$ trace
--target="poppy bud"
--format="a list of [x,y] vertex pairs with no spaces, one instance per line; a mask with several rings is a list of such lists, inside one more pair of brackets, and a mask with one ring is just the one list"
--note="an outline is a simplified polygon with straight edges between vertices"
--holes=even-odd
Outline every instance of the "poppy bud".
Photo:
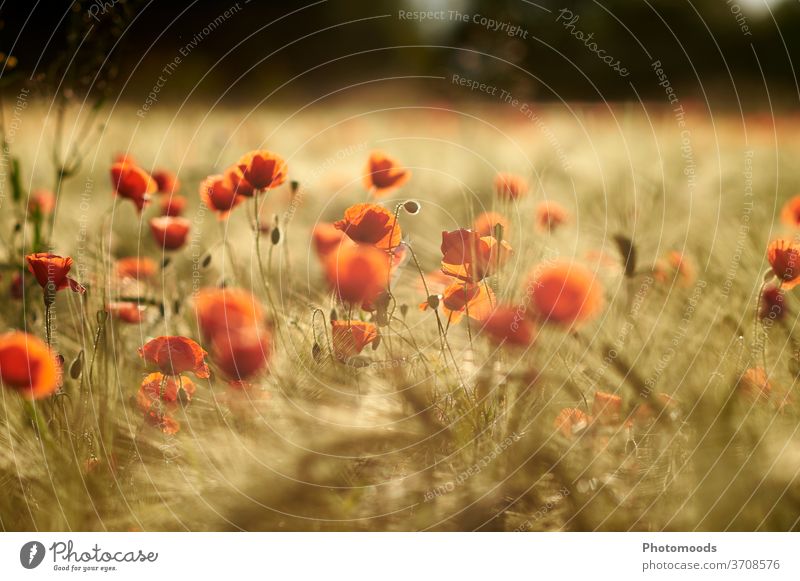
[[81,373],[83,365],[83,350],[81,350],[78,355],[73,361],[70,366],[69,371],[70,377],[73,379],[78,379]]
[[376,352],[379,347],[381,342],[381,336],[382,335],[378,334],[372,343],[372,350]]
[[293,180],[291,181],[290,182],[290,186],[292,196],[296,195],[299,189],[300,185],[299,181]]
[[406,304],[401,304],[399,308],[401,315],[405,318],[407,314],[408,310],[408,305]]
[[273,245],[277,245],[280,242],[281,238],[281,234],[280,230],[277,226],[271,230],[271,241]]
[[417,201],[413,200],[409,200],[404,202],[402,206],[407,213],[411,215],[415,215],[419,213],[421,209],[421,205]]
[[322,359],[322,349],[320,345],[315,341],[312,348],[312,355],[314,362],[319,363]]
[[208,254],[203,260],[201,264],[203,268],[205,268],[209,266],[211,262],[212,258],[212,254]]
[[429,295],[427,301],[428,302],[428,306],[432,309],[437,309],[439,305],[440,299],[439,295]]

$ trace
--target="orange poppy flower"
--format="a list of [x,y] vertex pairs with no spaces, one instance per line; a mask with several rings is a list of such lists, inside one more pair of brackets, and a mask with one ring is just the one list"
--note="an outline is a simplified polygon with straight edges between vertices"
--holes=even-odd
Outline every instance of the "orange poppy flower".
[[133,324],[140,323],[145,319],[146,307],[133,302],[109,302],[106,307],[106,311],[115,318],[123,322]]
[[498,244],[496,239],[491,236],[481,236],[476,232],[465,229],[461,229],[450,232],[443,231],[441,249],[443,256],[441,269],[444,274],[458,278],[466,282],[477,282],[494,273],[498,267],[505,263],[512,252],[511,247],[504,241]]
[[169,216],[176,217],[182,215],[187,205],[187,199],[183,196],[175,194],[170,194],[163,197],[160,204],[161,216]]
[[121,278],[128,278],[137,280],[148,279],[152,278],[156,273],[158,268],[157,264],[151,259],[147,257],[125,257],[117,260],[116,265],[116,269],[117,275]]
[[530,281],[526,291],[528,300],[540,317],[548,321],[565,325],[570,325],[583,323],[597,316],[603,307],[603,287],[590,270],[581,265],[565,262],[556,262],[537,269]]
[[53,193],[46,189],[38,189],[31,193],[28,203],[28,209],[30,213],[34,215],[45,216],[50,214],[53,210],[55,206],[55,197]]
[[554,201],[543,201],[536,207],[536,222],[540,231],[552,231],[556,228],[568,222],[569,218],[569,212],[562,206]]
[[334,223],[335,227],[343,232],[352,240],[361,244],[370,244],[382,250],[390,250],[398,246],[402,239],[402,233],[393,213],[387,209],[374,204],[362,203],[350,207],[345,211],[344,218]]
[[770,286],[763,290],[760,311],[760,318],[764,319],[779,320],[783,319],[787,313],[785,294],[782,290],[775,286]]
[[263,328],[253,327],[242,327],[237,329],[231,329],[226,332],[215,334],[211,344],[211,357],[222,373],[230,381],[237,383],[246,382],[264,371],[268,364],[270,353],[271,340],[269,334]]
[[796,195],[787,201],[782,208],[780,216],[780,221],[785,225],[796,228],[800,226],[800,195]]
[[47,397],[56,391],[60,382],[60,369],[55,359],[45,343],[37,337],[17,330],[0,335],[0,380],[3,386],[20,394],[23,398],[31,400]]
[[337,320],[331,321],[332,331],[332,340],[334,352],[337,359],[344,361],[361,353],[366,346],[375,342],[378,337],[378,331],[376,326],[370,323],[352,320]]
[[231,166],[223,172],[225,177],[230,181],[232,188],[237,195],[248,197],[252,197],[255,193],[254,187],[245,179],[241,170],[236,166]]
[[508,232],[509,228],[509,222],[502,214],[495,212],[488,211],[482,213],[475,218],[473,225],[473,229],[480,237],[495,236],[496,227],[500,226],[504,234]]
[[455,282],[446,288],[442,294],[441,303],[444,313],[451,324],[459,323],[463,315],[467,314],[471,319],[479,321],[483,320],[491,313],[495,299],[493,291],[485,285],[473,283]]
[[286,163],[281,157],[271,152],[262,150],[248,152],[238,161],[237,165],[246,181],[253,186],[254,190],[261,191],[276,188],[284,182],[287,176],[288,170]]
[[213,175],[206,178],[200,185],[200,195],[203,202],[207,207],[213,211],[218,213],[218,219],[223,220],[227,218],[232,210],[239,204],[245,200],[244,196],[237,194],[235,187],[229,178],[223,175]]
[[506,305],[495,308],[484,320],[482,331],[486,333],[490,339],[496,343],[524,347],[530,346],[534,343],[536,335],[536,328],[533,322],[527,318],[521,309]]
[[148,411],[144,412],[144,420],[150,425],[159,429],[166,435],[174,435],[178,433],[180,429],[180,423],[171,415],[166,413],[155,406]]
[[769,399],[772,391],[772,386],[763,367],[757,367],[746,370],[740,378],[738,384],[740,392],[753,401],[765,401]]
[[175,174],[165,169],[161,169],[156,171],[152,174],[152,178],[156,184],[157,192],[163,194],[176,194],[180,188],[180,182]]
[[578,408],[564,408],[559,412],[554,421],[554,427],[559,430],[566,437],[571,437],[585,429],[591,424],[592,418]]
[[263,309],[254,296],[245,290],[227,287],[222,289],[216,288],[201,289],[194,298],[195,309],[199,326],[204,337],[209,340],[218,335],[227,333],[229,329],[235,330],[241,328],[256,327],[262,324],[264,316]]
[[119,162],[112,165],[111,170],[112,185],[117,195],[124,198],[130,199],[136,206],[139,213],[149,201],[149,196],[156,191],[156,184],[146,172],[132,163]]
[[596,391],[592,407],[592,413],[599,423],[608,425],[613,424],[619,424],[621,420],[622,400],[620,396],[601,391]]
[[371,246],[353,246],[341,245],[337,251],[330,254],[326,260],[325,268],[327,279],[337,297],[344,302],[355,304],[372,303],[386,287],[389,274],[389,255]]
[[517,175],[509,173],[498,173],[494,179],[494,186],[496,194],[500,197],[506,199],[518,199],[526,194],[529,188],[527,181],[523,178]]
[[788,290],[800,284],[800,245],[795,240],[786,238],[778,238],[770,243],[767,250],[767,257],[774,273],[781,283],[781,287]]
[[204,359],[207,354],[205,350],[193,340],[180,336],[161,336],[147,342],[139,351],[140,356],[144,359],[145,363],[157,367],[161,373],[168,375],[178,375],[185,372],[191,372],[200,378],[209,378],[209,369]]
[[171,410],[176,409],[181,401],[188,403],[196,391],[195,385],[188,377],[167,375],[155,371],[145,377],[137,394],[137,403],[142,411],[147,412],[154,408]]
[[370,154],[365,171],[364,180],[364,185],[366,189],[372,192],[375,197],[383,196],[394,190],[403,186],[411,178],[411,172],[403,167],[393,158],[381,151],[376,150]]
[[312,234],[312,238],[317,255],[320,260],[324,260],[331,252],[335,251],[346,237],[343,231],[339,230],[334,224],[330,223],[320,222],[315,225]]
[[[35,277],[40,285],[46,292],[63,290],[68,287],[74,292],[85,293],[85,288],[72,278],[68,277],[73,261],[71,257],[63,257],[49,253],[36,253],[25,256],[28,264],[29,270]],[[47,287],[52,284],[51,290]]]
[[182,247],[185,243],[190,229],[191,223],[188,219],[181,217],[162,216],[152,218],[149,222],[152,235],[157,244],[165,250],[176,250]]

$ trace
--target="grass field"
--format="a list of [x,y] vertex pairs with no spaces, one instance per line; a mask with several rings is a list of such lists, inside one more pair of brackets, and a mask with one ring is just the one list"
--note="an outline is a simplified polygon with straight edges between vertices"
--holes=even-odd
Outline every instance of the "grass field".
[[[769,241],[794,231],[778,219],[784,203],[800,189],[794,118],[705,114],[688,106],[685,119],[661,108],[579,106],[537,109],[528,115],[506,107],[326,108],[319,104],[300,111],[219,109],[211,111],[160,107],[141,118],[130,105],[101,111],[98,133],[89,133],[72,110],[63,124],[64,148],[86,134],[85,156],[78,172],[62,181],[52,238],[44,220],[43,238],[51,252],[75,259],[70,275],[87,288],[86,293],[57,292],[48,334],[42,289],[26,271],[23,298],[2,300],[3,325],[45,338],[64,359],[63,384],[54,395],[31,402],[10,389],[0,390],[0,527],[5,530],[791,530],[800,523],[800,445],[796,383],[800,367],[800,340],[795,323],[800,304],[787,287],[779,316],[760,316]],[[419,269],[432,286],[442,262],[442,231],[470,228],[477,214],[492,210],[509,219],[501,234],[515,252],[481,282],[495,294],[494,302],[525,313],[528,278],[555,261],[586,266],[604,297],[598,311],[581,324],[565,325],[538,316],[532,346],[493,341],[470,316],[438,327],[444,307],[419,309],[426,300]],[[186,336],[211,351],[198,325],[195,297],[201,289],[223,285],[249,290],[263,306],[271,345],[267,371],[253,376],[246,390],[229,386],[214,360],[210,379],[191,377],[197,391],[173,404],[174,434],[144,420],[136,395],[148,369],[137,350],[156,336]],[[349,206],[370,201],[394,211],[406,199],[419,202],[419,214],[398,210],[398,223],[420,266],[407,254],[391,280],[391,305],[373,313],[336,303],[312,241],[314,225],[340,220]],[[30,103],[8,144],[21,163],[23,200],[14,202],[7,182],[3,199],[4,294],[35,244],[34,224],[26,210],[29,191],[53,187],[53,113]],[[148,221],[159,213],[158,198],[138,216],[133,204],[114,194],[109,168],[119,153],[131,154],[146,172],[166,168],[179,176],[191,232],[182,248],[168,253],[151,239]],[[264,232],[255,247],[253,198],[245,201],[223,222],[200,202],[199,184],[255,148],[273,151],[287,160],[288,181],[256,197]],[[407,184],[372,201],[362,181],[371,150],[384,150],[412,172]],[[349,319],[373,321],[380,336],[354,358],[335,357],[329,319]],[[152,281],[120,282],[114,262],[124,256],[150,257],[160,266]],[[526,194],[512,200],[495,195],[493,181],[498,171],[520,174],[530,185]],[[133,325],[104,313],[121,296],[145,304],[143,320]],[[547,229],[537,223],[537,208],[546,200],[566,209],[565,223]],[[560,428],[553,423],[565,407],[577,410]]]

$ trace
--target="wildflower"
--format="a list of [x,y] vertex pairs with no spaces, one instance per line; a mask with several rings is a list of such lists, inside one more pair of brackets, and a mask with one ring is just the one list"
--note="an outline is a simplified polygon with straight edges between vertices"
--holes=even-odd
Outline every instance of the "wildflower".
[[378,338],[378,331],[376,326],[370,323],[366,322],[351,320],[335,320],[331,321],[332,331],[332,340],[334,353],[337,359],[344,361],[361,353],[366,346],[374,343]]
[[183,196],[175,194],[170,194],[162,198],[160,205],[161,215],[175,217],[182,215],[187,205],[187,199]]
[[269,360],[271,341],[267,331],[259,327],[242,327],[238,328],[231,328],[214,336],[211,343],[211,358],[226,378],[235,383],[239,384],[250,380],[266,368]]
[[122,302],[111,302],[106,305],[106,311],[115,318],[123,322],[133,324],[141,323],[145,318],[146,307],[133,302],[124,301]]
[[285,181],[288,171],[286,164],[281,157],[271,152],[262,150],[248,152],[238,161],[237,165],[246,181],[250,184],[258,191],[262,191],[275,188],[279,186]]
[[137,394],[137,403],[142,411],[149,412],[154,406],[171,411],[177,408],[179,403],[190,401],[196,391],[194,383],[187,377],[181,376],[165,375],[159,372],[154,372],[145,377]]
[[536,223],[540,231],[547,232],[552,231],[556,228],[568,222],[569,218],[569,214],[566,209],[555,201],[543,201],[536,207]]
[[754,367],[745,371],[740,378],[737,386],[741,393],[754,402],[768,400],[772,391],[772,386],[768,379],[765,369],[762,367]]
[[784,224],[791,227],[800,227],[800,195],[796,195],[790,199],[783,205],[780,216],[780,221]]
[[528,284],[527,297],[536,313],[542,318],[551,322],[569,326],[586,322],[599,314],[603,305],[603,289],[590,270],[583,266],[568,262],[558,261],[538,269]]
[[345,212],[344,218],[334,223],[335,227],[343,232],[352,240],[361,244],[369,244],[383,250],[392,250],[400,244],[402,237],[401,229],[395,218],[394,214],[387,209],[374,204],[363,203],[349,207]]
[[230,182],[232,188],[237,195],[248,197],[252,197],[255,192],[254,186],[246,180],[241,170],[236,166],[231,166],[222,173]]
[[176,194],[180,189],[180,182],[175,174],[165,169],[161,169],[156,171],[152,174],[152,178],[156,184],[157,192],[161,194]]
[[494,179],[494,186],[496,194],[500,197],[506,199],[519,199],[527,193],[529,188],[527,181],[523,178],[517,175],[509,173],[498,173]]
[[564,408],[559,412],[554,421],[554,427],[562,432],[565,437],[570,437],[584,430],[590,425],[592,418],[578,408]]
[[445,289],[441,298],[441,303],[444,313],[452,325],[458,322],[465,313],[469,318],[480,321],[486,318],[490,314],[495,299],[494,294],[486,285],[471,283],[455,282]]
[[151,219],[149,223],[153,237],[158,245],[165,250],[176,250],[182,247],[185,243],[190,229],[191,223],[188,219],[180,217],[164,216],[159,216]]
[[245,200],[244,196],[237,194],[235,186],[231,180],[224,175],[213,175],[206,178],[200,185],[200,195],[203,202],[207,207],[213,211],[218,213],[219,220],[224,220],[236,206]]
[[320,222],[316,224],[312,232],[312,238],[317,255],[320,260],[324,260],[331,252],[335,251],[346,237],[344,233],[331,223]]
[[235,288],[208,288],[199,291],[194,300],[198,323],[203,336],[209,341],[217,335],[227,333],[229,329],[235,329],[260,326],[264,317],[263,309],[254,296],[247,291]]
[[762,293],[759,315],[761,319],[765,319],[780,320],[784,318],[787,313],[787,309],[785,297],[785,293],[779,288],[775,286],[768,286]]
[[598,390],[595,394],[592,407],[592,413],[599,423],[608,425],[621,423],[621,416],[622,400],[620,396]]
[[341,245],[339,250],[330,254],[326,260],[325,268],[327,279],[337,297],[342,301],[353,304],[372,303],[386,287],[389,274],[389,258],[386,253],[370,246],[349,246]]
[[534,343],[536,335],[536,328],[533,322],[523,316],[525,312],[520,312],[520,309],[506,305],[501,305],[494,309],[483,321],[482,330],[494,343],[524,347],[530,346]]
[[117,195],[124,198],[129,199],[135,204],[137,209],[140,213],[149,200],[149,196],[156,191],[156,184],[146,172],[134,164],[127,162],[119,162],[113,164],[111,168],[111,173],[112,185]]
[[33,273],[39,284],[46,292],[46,297],[50,294],[69,287],[73,292],[85,293],[85,288],[72,278],[68,277],[73,261],[71,257],[63,257],[49,253],[36,253],[25,256],[30,272]]
[[371,191],[374,197],[379,197],[384,196],[392,191],[401,187],[410,179],[411,174],[410,170],[401,167],[398,161],[381,151],[376,150],[370,153],[365,171],[364,180],[364,186],[367,190]]
[[789,290],[800,283],[800,245],[795,240],[786,238],[778,238],[770,243],[767,250],[767,257],[775,276],[779,279],[781,288]]
[[477,282],[494,273],[498,267],[503,265],[512,252],[511,248],[505,241],[498,243],[494,237],[490,236],[481,237],[477,232],[465,229],[450,232],[442,232],[442,240],[441,249],[443,256],[441,269],[444,274],[458,278],[465,282]]
[[123,279],[128,278],[137,280],[148,279],[152,278],[156,273],[158,268],[155,261],[147,257],[125,257],[117,260],[116,265],[116,275]]
[[509,222],[502,214],[495,212],[488,211],[482,213],[476,217],[473,223],[473,229],[480,237],[495,236],[499,225],[502,232],[507,232],[509,228]]
[[17,330],[0,335],[0,381],[4,387],[20,394],[23,398],[31,400],[47,397],[56,391],[60,382],[60,370],[56,361],[45,343],[37,337]]
[[35,216],[45,216],[51,214],[55,206],[55,197],[53,193],[46,189],[38,189],[31,193],[28,203],[28,209],[31,214]]
[[157,367],[161,373],[168,375],[177,375],[187,372],[192,372],[199,378],[209,378],[209,369],[203,358],[208,354],[196,342],[188,338],[180,336],[161,336],[147,342],[138,352],[147,364]]

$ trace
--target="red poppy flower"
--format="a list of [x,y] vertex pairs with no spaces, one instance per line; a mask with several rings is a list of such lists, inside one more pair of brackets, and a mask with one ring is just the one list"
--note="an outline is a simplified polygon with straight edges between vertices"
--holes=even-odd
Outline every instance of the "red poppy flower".
[[536,222],[540,231],[551,231],[560,226],[568,222],[569,218],[569,212],[562,206],[554,201],[543,201],[536,207]]
[[463,315],[467,315],[472,319],[479,321],[483,320],[491,313],[495,299],[494,294],[491,289],[482,284],[455,282],[446,288],[442,294],[441,303],[444,313],[451,324],[458,323]]
[[269,361],[271,342],[269,334],[262,328],[256,327],[242,327],[215,334],[211,344],[211,357],[222,373],[230,381],[237,383],[247,382],[265,370]]
[[200,195],[203,202],[207,207],[213,211],[218,213],[218,220],[224,220],[236,206],[245,200],[244,196],[237,194],[235,187],[229,178],[223,175],[213,175],[206,178],[200,185]]
[[112,165],[111,170],[112,185],[117,195],[124,198],[130,199],[136,206],[139,213],[148,202],[150,194],[156,191],[156,184],[146,172],[132,163],[119,162]]
[[775,286],[769,286],[763,291],[760,312],[760,318],[764,319],[779,320],[783,319],[787,313],[785,294],[782,290]]
[[360,354],[367,345],[374,343],[378,337],[378,331],[376,326],[370,323],[366,322],[351,320],[336,320],[331,322],[332,330],[332,340],[334,352],[336,358],[343,361]]
[[411,172],[403,167],[394,159],[381,151],[372,151],[369,157],[365,171],[364,180],[364,185],[367,190],[371,191],[375,197],[383,196],[394,190],[399,188],[405,184],[411,177]]
[[477,282],[494,273],[498,267],[504,264],[512,252],[511,247],[504,241],[498,244],[496,239],[490,235],[482,237],[476,232],[465,229],[450,232],[442,232],[442,240],[441,249],[443,256],[441,269],[444,274],[458,278],[466,282]]
[[592,407],[592,413],[599,423],[608,425],[619,424],[621,420],[622,400],[620,396],[601,391],[596,391]]
[[39,399],[49,396],[57,390],[60,382],[60,369],[46,344],[37,337],[18,331],[13,331],[0,336],[0,380],[3,386],[20,394],[25,399]]
[[152,218],[149,223],[153,237],[158,245],[165,250],[176,250],[182,247],[185,243],[190,229],[191,223],[188,219],[180,217],[164,216]]
[[174,435],[178,433],[180,429],[180,424],[173,416],[158,409],[155,406],[148,411],[144,412],[144,420],[150,425],[157,428],[167,435]]
[[738,383],[738,387],[741,393],[753,401],[765,401],[769,399],[772,391],[772,386],[763,367],[756,367],[745,370]]
[[106,311],[115,318],[123,322],[133,324],[141,323],[145,319],[146,307],[133,302],[109,302],[106,307]]
[[330,254],[326,260],[326,274],[328,281],[337,297],[344,302],[355,304],[372,303],[386,287],[389,274],[389,255],[371,246],[349,246],[341,245],[337,251]]
[[[57,291],[64,289],[68,287],[75,292],[84,293],[86,289],[76,281],[68,277],[73,261],[71,257],[63,257],[49,253],[34,253],[26,256],[29,270],[33,274],[42,288],[49,292],[50,290]],[[48,285],[52,285],[52,289],[48,289]]]
[[258,191],[276,188],[284,182],[287,176],[288,170],[286,163],[281,157],[269,151],[260,150],[250,152],[244,155],[237,164],[243,175],[244,179]]
[[201,289],[194,298],[195,308],[199,326],[204,337],[209,340],[218,335],[227,333],[229,329],[235,330],[242,328],[256,327],[262,324],[264,316],[263,309],[253,295],[244,290],[226,287],[222,289],[216,288]]
[[175,217],[180,216],[183,214],[187,204],[187,199],[183,196],[175,194],[170,194],[163,197],[160,204],[161,216],[170,216]]
[[137,394],[137,403],[142,411],[147,412],[153,409],[170,410],[175,410],[180,402],[188,403],[196,391],[195,385],[188,377],[180,376],[165,375],[159,372],[154,372],[145,377]]
[[176,194],[180,188],[180,182],[176,176],[171,172],[165,169],[156,170],[152,175],[152,178],[155,182],[158,193],[165,194]]
[[158,267],[155,261],[147,257],[125,257],[117,260],[116,265],[116,269],[117,275],[121,278],[128,278],[137,280],[150,279],[156,274]]
[[603,290],[601,285],[587,268],[578,264],[563,262],[556,262],[538,269],[530,280],[526,291],[528,300],[537,314],[547,321],[565,325],[579,324],[594,318],[601,311],[603,304]]
[[571,437],[584,430],[591,424],[592,418],[580,409],[574,408],[563,408],[556,417],[554,423],[554,427],[562,432],[565,437]]
[[494,180],[495,191],[498,196],[505,199],[517,199],[525,195],[528,191],[529,187],[527,181],[523,178],[517,175],[509,173],[498,173]]
[[333,224],[321,222],[316,224],[312,232],[312,238],[316,252],[320,260],[324,260],[331,252],[335,251],[346,237],[344,233]]
[[490,339],[499,344],[527,347],[534,343],[536,335],[535,325],[525,315],[524,309],[504,305],[496,308],[484,319],[482,331],[486,333]]
[[800,284],[800,245],[795,240],[786,238],[779,238],[770,243],[767,250],[767,257],[774,273],[781,283],[781,287],[788,290]]
[[188,338],[180,336],[161,336],[147,342],[139,351],[140,356],[144,359],[145,363],[157,367],[161,373],[168,375],[178,375],[185,372],[191,372],[200,378],[209,378],[209,369],[203,358],[208,354],[196,342]]
[[55,196],[51,191],[44,189],[38,189],[31,193],[28,203],[28,209],[30,213],[34,215],[45,216],[50,214],[53,210],[55,206]]
[[475,218],[473,225],[473,230],[481,237],[485,237],[490,236],[494,238],[498,225],[504,234],[508,232],[509,228],[509,221],[500,213],[488,211],[482,213]]
[[232,188],[237,195],[247,197],[251,197],[255,194],[255,190],[252,184],[251,184],[245,179],[241,170],[237,166],[233,166],[225,170],[224,175],[230,182]]
[[783,224],[792,227],[800,227],[800,195],[797,195],[788,200],[784,205],[781,211],[780,220]]
[[352,240],[361,244],[370,244],[382,250],[390,250],[398,246],[402,239],[402,233],[393,213],[387,209],[374,204],[363,203],[349,207],[345,212],[344,218],[336,222],[334,226],[345,233]]

